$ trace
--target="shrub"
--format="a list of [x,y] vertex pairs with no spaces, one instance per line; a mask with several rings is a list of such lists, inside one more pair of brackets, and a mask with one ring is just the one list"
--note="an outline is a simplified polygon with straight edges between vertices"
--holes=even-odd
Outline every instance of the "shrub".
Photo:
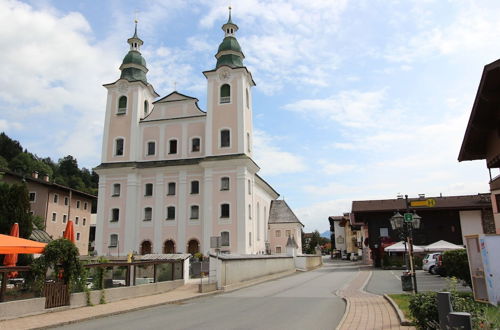
[[464,281],[469,287],[472,287],[471,279],[468,261],[467,257],[467,253],[465,249],[448,251],[443,253],[442,258],[443,267],[445,268],[448,276],[457,278]]
[[429,328],[430,324],[431,324],[439,320],[438,314],[437,303],[437,294],[434,292],[424,292],[413,295],[410,299],[409,306],[410,312],[415,323],[418,328],[425,329]]

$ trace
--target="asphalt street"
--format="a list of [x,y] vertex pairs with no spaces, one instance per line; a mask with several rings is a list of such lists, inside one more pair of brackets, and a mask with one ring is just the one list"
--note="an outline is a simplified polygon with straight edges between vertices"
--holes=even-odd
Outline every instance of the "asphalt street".
[[63,329],[142,329],[233,329],[334,329],[340,321],[345,311],[345,302],[334,293],[346,284],[359,270],[355,264],[334,264],[325,258],[325,266],[313,271],[300,273],[228,293],[190,300],[184,303],[165,305],[69,325]]
[[[401,283],[400,277],[402,273],[402,270],[383,270],[374,268],[372,277],[365,288],[366,291],[380,295],[396,293],[403,293]],[[448,279],[437,275],[433,275],[424,270],[416,270],[417,280],[417,288],[419,292],[428,291],[440,291],[445,290],[448,286]],[[456,288],[460,291],[470,291],[470,289],[459,284]]]

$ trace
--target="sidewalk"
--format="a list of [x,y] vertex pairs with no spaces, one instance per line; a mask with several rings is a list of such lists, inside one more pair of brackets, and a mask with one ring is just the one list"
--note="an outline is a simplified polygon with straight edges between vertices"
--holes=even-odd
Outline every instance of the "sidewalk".
[[413,327],[401,326],[397,315],[389,302],[385,300],[383,296],[368,293],[363,290],[371,275],[371,271],[361,269],[357,276],[344,288],[339,291],[338,295],[344,298],[347,303],[345,314],[337,329],[341,330],[354,329],[407,329],[405,330],[416,329]]
[[198,284],[189,284],[168,292],[161,294],[122,300],[95,306],[76,308],[24,317],[11,320],[0,321],[0,329],[36,329],[53,327],[59,325],[67,324],[100,317],[128,312],[139,309],[146,308],[169,303],[179,303],[188,299],[210,295],[217,293],[217,291],[208,293],[198,293]]

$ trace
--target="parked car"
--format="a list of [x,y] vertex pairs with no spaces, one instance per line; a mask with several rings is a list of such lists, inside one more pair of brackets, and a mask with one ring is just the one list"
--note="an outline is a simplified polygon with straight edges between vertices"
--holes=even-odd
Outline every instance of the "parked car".
[[442,277],[445,277],[446,275],[446,270],[442,262],[442,254],[439,254],[437,258],[437,262],[435,267],[433,269],[433,274],[436,274]]
[[438,252],[439,253],[430,253],[425,256],[423,260],[422,270],[427,271],[432,274],[437,274],[434,272],[438,257],[438,256],[442,254]]

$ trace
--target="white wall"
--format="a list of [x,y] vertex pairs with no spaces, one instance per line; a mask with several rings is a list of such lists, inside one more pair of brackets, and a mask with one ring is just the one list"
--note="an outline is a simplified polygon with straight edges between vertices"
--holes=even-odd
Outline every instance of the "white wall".
[[483,231],[481,219],[481,210],[470,210],[466,211],[459,211],[460,218],[460,222],[462,234],[462,238],[464,245],[466,242],[464,236],[469,235],[483,234]]

